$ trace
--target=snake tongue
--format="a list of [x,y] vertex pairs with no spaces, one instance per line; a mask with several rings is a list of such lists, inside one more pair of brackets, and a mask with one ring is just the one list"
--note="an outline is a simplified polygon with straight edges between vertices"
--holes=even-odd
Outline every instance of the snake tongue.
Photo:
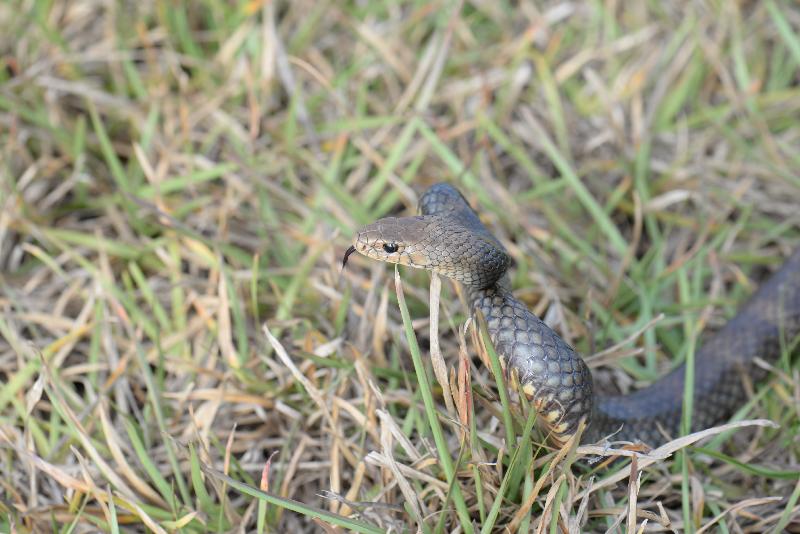
[[356,248],[355,247],[351,245],[345,252],[342,262],[342,270],[344,269],[347,263],[349,256],[355,252],[356,252]]

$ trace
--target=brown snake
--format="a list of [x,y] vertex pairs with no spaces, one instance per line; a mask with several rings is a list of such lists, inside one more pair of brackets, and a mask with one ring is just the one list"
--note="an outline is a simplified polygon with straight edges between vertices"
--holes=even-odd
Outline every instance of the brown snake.
[[[683,405],[685,365],[681,365],[648,387],[624,396],[598,396],[594,393],[591,373],[581,357],[557,334],[513,296],[507,272],[510,259],[505,249],[480,221],[458,190],[446,184],[436,184],[420,197],[420,216],[381,219],[360,229],[343,261],[354,251],[376,260],[429,270],[462,282],[474,310],[480,310],[486,319],[490,337],[506,373],[515,374],[520,390],[532,402],[554,443],[563,443],[577,431],[582,420],[588,425],[581,441],[592,442],[609,435],[616,440],[645,442],[655,446],[679,434]],[[766,372],[755,364],[755,358],[776,361],[784,345],[800,334],[800,253],[799,249],[759,289],[726,325],[705,340],[695,354],[692,430],[706,429],[727,418],[746,398],[742,372],[754,380],[762,379]]]

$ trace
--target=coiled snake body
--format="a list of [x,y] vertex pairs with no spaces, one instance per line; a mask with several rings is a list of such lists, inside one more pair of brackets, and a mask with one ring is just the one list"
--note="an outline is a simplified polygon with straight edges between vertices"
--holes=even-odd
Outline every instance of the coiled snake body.
[[[489,334],[506,373],[515,374],[521,391],[532,402],[554,443],[563,443],[577,431],[582,420],[587,424],[582,441],[594,441],[610,434],[615,440],[640,441],[656,446],[679,433],[683,402],[685,366],[680,366],[650,386],[629,395],[604,397],[595,395],[590,371],[580,356],[557,334],[513,296],[507,272],[510,260],[503,246],[485,227],[460,193],[448,184],[436,184],[420,198],[420,216],[381,219],[360,229],[344,259],[355,251],[374,259],[433,271],[461,282],[466,289],[473,310],[480,310],[486,319]],[[745,399],[742,372],[757,381],[766,373],[753,362],[757,358],[774,361],[781,352],[781,347],[800,333],[800,251],[796,251],[760,288],[727,324],[704,342],[695,355],[692,430],[708,428],[729,416]]]

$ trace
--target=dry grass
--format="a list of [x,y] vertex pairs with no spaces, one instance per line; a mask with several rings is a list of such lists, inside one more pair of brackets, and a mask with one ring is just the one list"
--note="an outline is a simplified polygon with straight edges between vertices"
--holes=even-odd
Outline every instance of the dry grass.
[[800,369],[786,355],[735,418],[773,420],[776,424],[740,428],[615,464],[586,464],[591,449],[548,449],[526,411],[500,399],[490,368],[480,364],[473,327],[462,336],[465,312],[449,282],[444,284],[438,335],[444,368],[430,369],[427,274],[402,270],[406,321],[387,267],[355,259],[343,274],[338,263],[355,227],[391,212],[413,211],[418,194],[431,182],[447,180],[463,189],[514,255],[517,292],[585,354],[599,353],[595,379],[603,390],[627,390],[652,381],[689,352],[700,329],[717,327],[800,239],[800,11],[794,2],[521,2],[405,3],[349,2],[15,0],[0,8],[0,532],[187,531],[543,532],[666,531],[761,532],[800,529]]

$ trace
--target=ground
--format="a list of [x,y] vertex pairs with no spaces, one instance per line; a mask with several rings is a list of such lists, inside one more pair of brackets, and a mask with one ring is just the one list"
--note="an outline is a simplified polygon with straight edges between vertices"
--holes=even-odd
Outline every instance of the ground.
[[[542,2],[190,1],[11,0],[0,5],[0,495],[0,532],[272,532],[411,532],[798,531],[800,508],[800,368],[788,349],[734,420],[768,419],[775,425],[740,427],[694,443],[676,442],[664,457],[593,464],[584,450],[550,448],[483,363],[456,287],[444,280],[440,306],[429,306],[429,274],[400,268],[401,302],[392,267],[355,257],[342,272],[341,258],[358,226],[390,214],[411,214],[424,188],[440,180],[458,186],[513,255],[515,292],[584,355],[590,355],[599,389],[624,392],[652,382],[702,343],[702,331],[717,329],[800,242],[800,8],[789,0],[721,2],[546,1]],[[429,356],[431,316],[439,329],[441,359]]]

